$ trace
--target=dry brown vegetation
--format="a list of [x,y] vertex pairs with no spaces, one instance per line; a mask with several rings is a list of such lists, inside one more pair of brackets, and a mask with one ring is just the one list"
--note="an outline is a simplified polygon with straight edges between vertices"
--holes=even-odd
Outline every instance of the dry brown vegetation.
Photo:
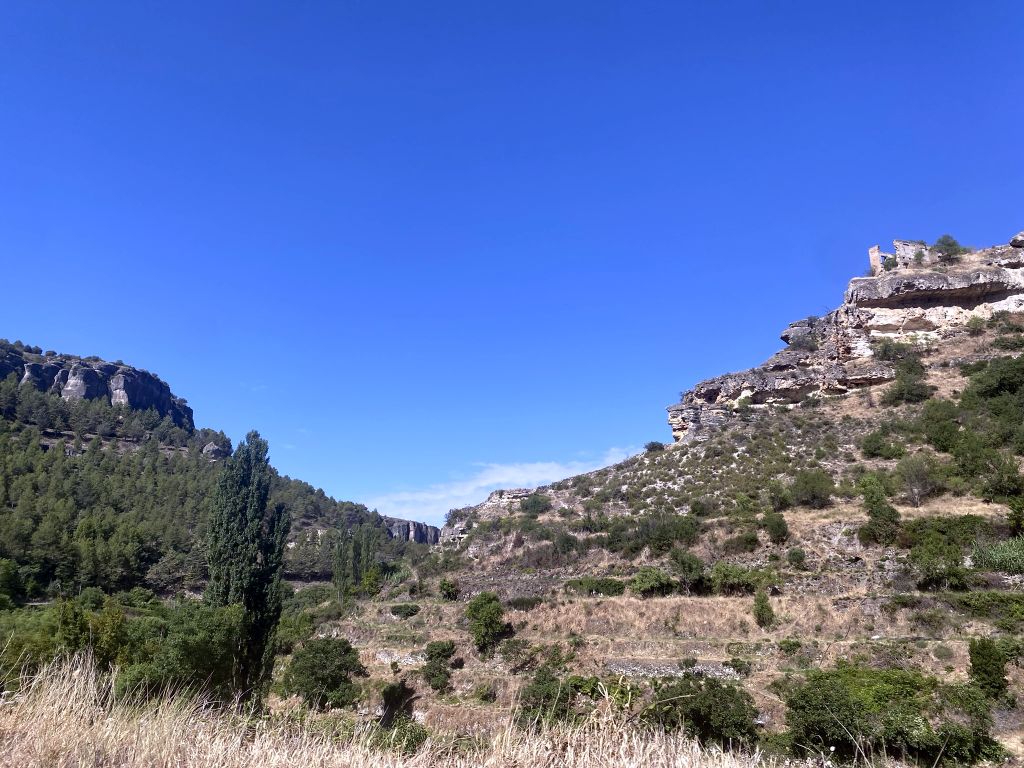
[[114,698],[108,679],[99,675],[85,658],[52,665],[23,681],[21,691],[0,703],[0,766],[15,768],[173,768],[343,768],[468,768],[472,766],[510,768],[578,766],[582,768],[692,768],[744,768],[773,764],[757,755],[734,754],[704,749],[679,736],[634,728],[613,717],[595,718],[583,726],[550,729],[530,735],[506,726],[488,741],[460,742],[437,734],[412,756],[374,743],[373,731],[364,730],[348,735],[333,734],[323,724],[268,720],[248,720],[204,707],[201,701],[167,698],[140,706]]

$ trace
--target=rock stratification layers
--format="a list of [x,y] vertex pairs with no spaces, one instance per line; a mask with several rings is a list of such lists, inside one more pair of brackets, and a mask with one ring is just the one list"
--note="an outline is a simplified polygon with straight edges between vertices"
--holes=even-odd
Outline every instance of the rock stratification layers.
[[810,396],[843,394],[860,387],[888,382],[896,376],[891,365],[875,358],[871,342],[883,338],[923,343],[962,330],[972,316],[987,319],[998,311],[1024,312],[1024,253],[1018,245],[999,246],[944,260],[927,248],[911,254],[911,241],[895,241],[897,255],[883,254],[875,247],[868,252],[873,274],[851,280],[842,305],[822,318],[812,317],[793,323],[780,335],[787,347],[756,368],[703,381],[682,395],[681,402],[668,408],[668,419],[675,441],[687,442],[706,439],[710,430],[725,423],[735,409],[744,405],[795,404]]

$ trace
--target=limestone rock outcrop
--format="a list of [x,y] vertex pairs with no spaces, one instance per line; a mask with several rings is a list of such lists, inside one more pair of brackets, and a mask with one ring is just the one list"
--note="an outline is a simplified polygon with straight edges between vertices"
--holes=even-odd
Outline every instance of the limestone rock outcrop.
[[424,523],[388,517],[384,518],[386,530],[389,538],[401,541],[410,541],[422,544],[433,545],[438,544],[440,540],[440,529]]
[[1024,248],[1024,231],[1021,231],[1014,236],[1010,241],[1010,246],[1017,248]]
[[14,373],[18,378],[20,386],[30,386],[40,391],[56,394],[68,401],[109,397],[112,404],[121,405],[137,410],[155,409],[162,417],[170,417],[177,426],[190,430],[194,428],[193,412],[184,399],[174,396],[167,384],[154,374],[119,362],[112,363],[93,358],[83,358],[67,355],[41,355],[16,346],[6,345],[0,352],[0,380]]
[[[985,319],[998,311],[1024,312],[1024,254],[1015,246],[999,246],[964,255],[954,262],[941,263],[928,252],[923,258],[892,259],[887,267],[877,272],[879,248],[869,250],[869,260],[876,275],[851,280],[842,305],[822,318],[809,318],[793,323],[780,334],[787,347],[756,368],[703,381],[682,395],[681,402],[668,408],[668,420],[675,440],[685,442],[705,440],[714,429],[723,425],[738,408],[771,405],[792,405],[812,396],[844,394],[858,388],[888,382],[896,375],[891,365],[874,357],[872,341],[886,337],[904,341],[924,342],[962,331],[972,315]],[[911,241],[895,241],[897,252],[909,251]]]

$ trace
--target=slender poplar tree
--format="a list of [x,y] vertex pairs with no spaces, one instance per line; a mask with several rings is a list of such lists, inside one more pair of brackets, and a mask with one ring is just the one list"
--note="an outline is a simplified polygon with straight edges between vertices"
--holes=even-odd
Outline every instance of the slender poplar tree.
[[268,445],[255,430],[248,434],[225,464],[215,493],[208,540],[209,579],[205,601],[214,606],[241,605],[243,627],[234,653],[233,686],[242,701],[259,701],[264,693],[272,671],[276,630],[281,613],[281,596],[280,589],[285,542],[291,520],[282,504],[268,510],[271,472],[267,454]]

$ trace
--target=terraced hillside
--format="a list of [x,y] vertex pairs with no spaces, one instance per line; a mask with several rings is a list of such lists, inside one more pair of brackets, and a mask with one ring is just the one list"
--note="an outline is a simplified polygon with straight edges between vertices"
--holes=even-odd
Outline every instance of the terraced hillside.
[[[419,580],[331,625],[331,631],[353,639],[374,675],[421,665],[426,642],[442,638],[472,649],[464,606],[475,594],[496,593],[511,625],[490,658],[468,651],[444,696],[419,683],[417,705],[429,725],[479,729],[532,692],[538,674],[553,673],[568,687],[573,676],[645,686],[668,679],[732,681],[751,694],[764,733],[793,733],[793,692],[818,669],[921,675],[918,687],[968,684],[979,676],[978,638],[990,639],[1005,663],[1007,687],[991,704],[992,732],[1012,754],[1024,754],[1022,716],[1014,701],[1024,690],[1018,636],[1024,624],[1024,483],[1019,470],[1024,438],[1024,330],[1020,249],[1003,247],[940,259],[935,253],[854,281],[843,306],[827,317],[803,320],[783,334],[791,347],[763,367],[698,384],[669,415],[678,442],[658,444],[619,464],[533,490],[496,491],[480,505],[450,512],[439,553],[418,567]],[[391,615],[396,601],[421,607],[411,619]],[[445,601],[439,591],[441,578],[458,584],[459,597]],[[900,297],[878,308],[880,294]]]

